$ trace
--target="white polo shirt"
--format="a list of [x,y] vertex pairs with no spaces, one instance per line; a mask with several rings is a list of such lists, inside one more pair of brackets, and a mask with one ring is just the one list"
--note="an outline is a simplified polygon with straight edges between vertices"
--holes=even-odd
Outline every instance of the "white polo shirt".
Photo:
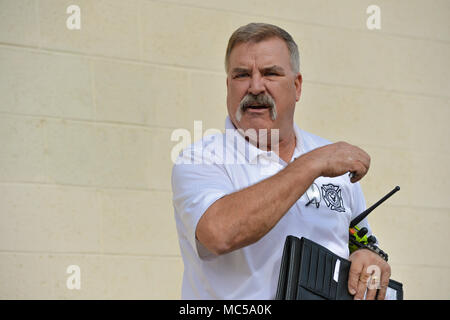
[[[281,259],[286,236],[291,235],[305,237],[318,243],[344,258],[348,258],[348,228],[351,220],[367,208],[359,183],[352,184],[347,174],[336,178],[319,177],[268,233],[255,243],[224,255],[216,256],[199,243],[195,236],[196,225],[203,214],[217,199],[252,185],[282,170],[287,164],[275,154],[261,150],[245,140],[227,116],[226,123],[226,134],[218,134],[205,137],[183,150],[173,168],[172,175],[173,202],[180,247],[184,265],[182,292],[182,299],[275,299]],[[294,124],[297,145],[291,161],[305,153],[331,142],[302,130]],[[365,219],[358,226],[366,226],[371,231]]]

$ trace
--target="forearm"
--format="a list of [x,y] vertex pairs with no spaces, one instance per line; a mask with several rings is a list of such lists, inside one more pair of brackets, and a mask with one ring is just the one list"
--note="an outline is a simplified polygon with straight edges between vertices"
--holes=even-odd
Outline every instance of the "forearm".
[[198,223],[196,235],[199,241],[209,249],[217,254],[227,253],[253,243],[257,241],[273,228],[289,209],[301,196],[319,175],[318,171],[308,155],[300,157],[278,173],[271,177],[249,187],[221,198],[212,205],[204,214]]

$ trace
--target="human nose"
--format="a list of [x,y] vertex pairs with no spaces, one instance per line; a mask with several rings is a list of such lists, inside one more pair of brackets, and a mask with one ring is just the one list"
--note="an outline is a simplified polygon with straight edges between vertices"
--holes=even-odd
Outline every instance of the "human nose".
[[254,95],[257,95],[261,93],[265,92],[265,87],[263,79],[260,74],[254,74],[251,78],[250,85],[248,91],[250,93]]

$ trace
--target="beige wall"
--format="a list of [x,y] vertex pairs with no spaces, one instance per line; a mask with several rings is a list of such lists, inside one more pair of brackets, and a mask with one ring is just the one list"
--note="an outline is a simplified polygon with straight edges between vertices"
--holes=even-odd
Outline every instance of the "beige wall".
[[[162,1],[140,0],[0,0],[0,298],[14,299],[19,298],[136,298],[155,299],[180,298],[182,268],[171,204],[170,153],[175,143],[169,139],[174,128],[193,129],[193,120],[203,120],[203,128],[222,128],[226,114],[223,60],[227,39],[235,28],[252,21],[275,23],[287,29],[299,43],[304,84],[302,100],[297,106],[296,121],[302,128],[334,141],[344,140],[361,146],[372,155],[372,168],[362,184],[369,205],[397,185],[403,189],[372,215],[370,221],[384,248],[390,253],[393,277],[405,283],[405,298],[450,298],[450,256],[448,247],[450,220],[449,137],[450,1],[293,0],[272,1],[264,0],[184,0]],[[381,30],[368,31],[366,8],[371,3],[381,7]],[[66,267],[77,264],[81,270],[81,290],[69,290],[66,286]],[[66,9],[71,3],[81,7],[81,30],[68,30]]]

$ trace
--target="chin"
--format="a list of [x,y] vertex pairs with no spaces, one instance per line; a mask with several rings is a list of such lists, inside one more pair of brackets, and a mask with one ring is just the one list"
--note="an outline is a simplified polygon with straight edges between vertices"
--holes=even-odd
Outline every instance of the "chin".
[[273,128],[274,126],[274,121],[269,118],[263,118],[255,117],[253,118],[245,118],[241,119],[240,126],[246,130],[251,128],[257,130],[263,129],[267,129],[269,130]]

